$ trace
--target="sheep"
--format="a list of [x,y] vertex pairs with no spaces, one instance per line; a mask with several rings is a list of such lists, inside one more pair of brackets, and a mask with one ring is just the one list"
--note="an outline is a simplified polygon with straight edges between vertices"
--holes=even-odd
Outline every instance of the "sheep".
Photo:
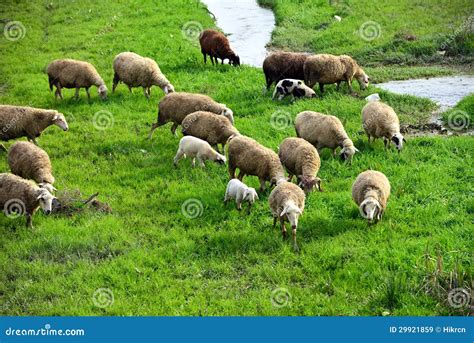
[[265,189],[265,182],[269,181],[271,186],[276,184],[278,180],[285,179],[284,169],[277,154],[272,150],[261,145],[257,142],[249,137],[238,135],[232,135],[228,141],[228,167],[230,179],[234,179],[236,167],[240,169],[238,179],[242,182],[244,175],[253,175],[258,177],[260,182],[260,190],[262,193]]
[[310,55],[305,53],[281,52],[275,52],[265,58],[263,65],[263,69],[266,81],[266,89],[269,90],[272,84],[287,78],[293,79],[304,80],[304,72],[303,67],[306,60]]
[[176,130],[177,128],[188,114],[198,111],[207,111],[222,115],[229,119],[232,124],[234,123],[233,112],[224,104],[219,103],[215,101],[210,97],[206,95],[181,92],[175,92],[167,95],[159,101],[157,122],[152,124],[152,127],[149,136],[150,140],[155,129],[170,121],[174,122],[171,128],[172,135],[176,135]]
[[374,142],[376,138],[383,138],[385,149],[390,146],[390,141],[392,141],[396,147],[399,153],[400,153],[403,147],[403,143],[407,142],[400,132],[400,128],[399,119],[393,108],[379,101],[370,101],[362,108],[362,121],[363,127],[368,137],[369,145],[371,142],[371,136]]
[[52,173],[52,166],[48,155],[44,150],[29,142],[18,142],[10,147],[8,155],[8,163],[12,173],[26,179],[31,179],[37,182],[40,187],[45,188],[51,193],[56,190],[53,186],[55,179]]
[[178,150],[174,158],[174,166],[176,167],[179,161],[184,157],[192,157],[192,167],[195,168],[195,159],[197,159],[200,167],[205,167],[205,161],[210,160],[222,164],[226,164],[226,157],[222,155],[217,152],[205,141],[196,137],[190,136],[185,136],[180,141]]
[[205,29],[199,36],[199,40],[201,48],[202,53],[204,58],[204,63],[207,63],[206,57],[209,55],[212,63],[214,66],[214,59],[217,66],[218,62],[217,58],[221,58],[221,63],[223,64],[225,59],[229,59],[229,64],[236,66],[240,66],[240,59],[238,55],[231,49],[230,44],[226,36],[222,33],[212,29]]
[[89,88],[94,85],[98,87],[98,93],[102,100],[107,99],[107,88],[103,80],[93,65],[87,62],[70,59],[61,59],[59,60],[55,60],[48,65],[46,70],[49,80],[49,86],[51,91],[53,90],[53,86],[56,86],[55,97],[63,98],[61,90],[63,88],[75,88],[75,98],[79,99],[79,92],[80,88],[85,88],[89,101],[90,97]]
[[37,145],[36,138],[40,136],[43,131],[48,127],[53,124],[58,126],[66,132],[68,129],[68,124],[63,114],[55,110],[50,110],[28,107],[4,105],[0,105],[0,140],[5,141],[26,136],[31,141]]
[[318,54],[307,58],[303,66],[304,74],[304,79],[307,86],[313,88],[316,83],[319,83],[320,92],[323,93],[324,89],[324,84],[331,84],[336,83],[338,91],[341,82],[346,80],[350,91],[352,94],[352,82],[353,78],[356,78],[362,91],[368,87],[370,79],[363,70],[352,57],[344,55],[338,56],[326,54]]
[[372,170],[368,170],[359,174],[352,187],[352,198],[359,207],[360,213],[363,218],[367,219],[369,223],[381,220],[384,212],[386,208],[388,199],[390,195],[390,184],[386,176],[381,172]]
[[237,210],[241,211],[242,207],[242,202],[248,202],[249,206],[248,207],[248,213],[250,213],[253,203],[259,198],[257,194],[255,188],[249,187],[239,180],[234,178],[228,182],[225,194],[224,201],[225,205],[229,200],[234,199],[236,200]]
[[182,132],[184,136],[189,135],[197,137],[206,141],[218,151],[218,144],[221,144],[223,150],[226,143],[230,136],[237,134],[239,134],[239,132],[231,123],[228,119],[223,116],[217,115],[215,113],[204,111],[197,111],[186,116],[182,122]]
[[322,193],[321,179],[316,176],[320,168],[320,157],[315,147],[302,138],[297,138],[291,137],[283,140],[278,149],[278,154],[281,162],[289,174],[288,179],[290,182],[295,174],[297,177],[298,184],[304,191],[306,195],[316,187]]
[[303,80],[289,79],[283,79],[278,82],[274,91],[272,99],[274,100],[278,94],[278,100],[282,100],[286,95],[291,95],[295,98],[304,97],[311,98],[316,96],[315,91],[304,84]]
[[269,204],[274,219],[273,224],[274,229],[279,218],[283,239],[286,239],[287,235],[287,231],[285,227],[285,221],[289,222],[292,229],[293,247],[295,251],[299,250],[296,240],[296,234],[299,216],[303,214],[305,203],[305,194],[299,187],[292,183],[284,180],[280,180],[269,196]]
[[331,148],[335,157],[337,147],[341,147],[341,150],[339,154],[342,159],[351,163],[353,155],[359,151],[354,145],[352,141],[348,136],[341,122],[337,117],[330,115],[325,115],[320,113],[309,111],[303,111],[297,115],[295,122],[295,127],[297,136],[304,139],[316,147],[319,154],[323,148]]
[[0,206],[4,211],[5,215],[10,216],[26,215],[26,225],[32,229],[33,229],[32,220],[32,216],[40,206],[47,215],[51,213],[53,200],[57,199],[45,188],[41,188],[32,182],[15,175],[7,173],[0,173]]
[[160,87],[164,92],[166,94],[174,92],[174,87],[161,71],[157,63],[152,59],[144,57],[132,52],[122,52],[115,57],[113,64],[114,73],[113,84],[113,93],[117,86],[117,84],[121,81],[126,84],[132,93],[132,87],[143,87],[144,94],[146,98],[149,98],[151,94],[151,87],[155,85]]

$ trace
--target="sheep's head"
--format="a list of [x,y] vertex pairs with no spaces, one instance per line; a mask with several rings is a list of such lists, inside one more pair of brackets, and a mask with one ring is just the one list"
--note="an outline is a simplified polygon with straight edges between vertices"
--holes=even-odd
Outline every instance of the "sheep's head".
[[219,164],[224,165],[226,164],[226,157],[223,155],[216,152],[215,158],[214,161]]
[[316,97],[316,92],[311,88],[305,85],[304,88],[305,86],[305,97],[309,98],[313,98]]
[[108,90],[106,86],[107,85],[100,85],[98,89],[98,93],[101,99],[103,100],[107,99],[107,94]]
[[297,228],[298,220],[299,216],[303,213],[302,212],[299,207],[292,203],[291,203],[287,205],[286,205],[280,215],[280,217],[282,217],[286,216],[286,217],[292,228],[292,229],[296,229]]
[[359,151],[355,146],[351,145],[346,145],[348,146],[343,146],[343,147],[340,152],[339,156],[340,156],[342,160],[346,161],[350,164],[352,163],[352,159],[354,154]]
[[373,223],[375,221],[381,220],[383,212],[382,208],[380,204],[376,199],[372,198],[367,198],[369,199],[366,199],[360,204],[359,209],[361,214],[363,218],[367,219],[369,223]]
[[221,113],[221,115],[225,116],[232,124],[233,126],[234,124],[234,122],[233,111],[227,107],[226,106],[225,104],[221,104],[224,108],[224,109]]
[[355,75],[361,89],[364,90],[369,86],[370,80],[369,76],[365,74],[365,72],[361,69],[363,68],[359,68],[359,72]]
[[240,64],[240,59],[238,55],[234,54],[229,57],[230,64],[234,65],[235,66],[239,66]]
[[321,193],[323,191],[321,185],[321,179],[318,177],[309,177],[301,175],[299,175],[298,178],[299,183],[298,186],[303,189],[306,195],[315,189],[313,188],[317,188]]
[[249,188],[245,190],[243,198],[244,201],[247,201],[252,204],[253,202],[254,204],[255,200],[259,199],[257,193],[255,189],[251,187],[249,187]]
[[163,89],[164,93],[167,94],[175,92],[174,86],[170,83],[168,83]]
[[403,145],[405,141],[406,142],[405,138],[399,133],[397,133],[393,136],[392,136],[391,140],[394,144],[399,152],[403,149]]
[[47,190],[52,194],[56,191],[58,190],[55,187],[49,183],[45,182],[41,183],[40,183],[37,185],[41,188],[43,188]]
[[52,121],[54,125],[56,125],[65,131],[66,131],[69,129],[68,124],[66,120],[64,115],[61,113],[58,112],[54,114]]
[[43,210],[46,215],[50,214],[52,209],[52,205],[53,201],[55,198],[48,190],[44,188],[40,188],[36,200],[39,201],[40,206]]

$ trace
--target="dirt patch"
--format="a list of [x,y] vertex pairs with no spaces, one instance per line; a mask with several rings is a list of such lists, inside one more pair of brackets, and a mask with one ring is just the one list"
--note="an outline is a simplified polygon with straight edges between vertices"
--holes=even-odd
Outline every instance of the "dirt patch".
[[67,190],[60,192],[58,192],[57,199],[53,204],[52,214],[54,214],[70,216],[89,210],[101,213],[112,213],[111,207],[106,203],[100,201],[96,199],[99,194],[100,193],[96,193],[87,198],[84,199],[79,189],[74,190]]
[[445,135],[449,135],[451,132],[441,125],[437,123],[426,123],[424,124],[420,124],[416,125],[410,124],[401,125],[400,132],[409,136],[422,136]]

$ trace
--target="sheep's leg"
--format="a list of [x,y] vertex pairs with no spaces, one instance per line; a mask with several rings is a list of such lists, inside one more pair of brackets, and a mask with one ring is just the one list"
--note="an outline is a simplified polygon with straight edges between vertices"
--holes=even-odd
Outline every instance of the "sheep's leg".
[[320,82],[319,84],[319,88],[322,95],[324,91],[324,84]]
[[298,229],[294,228],[292,230],[293,243],[293,247],[294,251],[298,251],[299,249],[299,248],[296,241],[296,236],[297,230]]
[[32,215],[28,213],[26,215],[26,223],[27,227],[30,227],[28,228],[33,229],[32,220]]
[[160,126],[158,123],[153,123],[149,134],[149,139],[152,139],[153,134],[156,129]]
[[235,172],[236,168],[231,166],[230,163],[228,167],[229,176],[230,180],[235,178]]
[[241,169],[239,172],[238,178],[241,182],[242,181],[244,176],[245,176],[245,174]]
[[178,163],[183,157],[185,155],[183,150],[179,149],[178,150],[176,155],[175,155],[173,163],[174,163],[174,166],[177,166]]
[[75,92],[75,99],[78,100],[79,98],[79,88],[76,87]]
[[240,211],[242,210],[242,206],[241,204],[243,199],[243,195],[241,194],[237,194],[236,199],[237,210]]
[[143,87],[143,91],[146,98],[149,99],[149,95],[148,95],[146,87]]
[[274,229],[276,225],[277,221],[277,217],[273,217],[273,224],[272,228]]
[[117,86],[120,80],[117,74],[118,73],[114,73],[113,84],[112,92],[114,93]]
[[38,144],[35,138],[36,137],[31,137],[30,139],[37,147],[38,145]]
[[151,95],[151,87],[148,87],[147,91],[149,98]]
[[171,131],[174,136],[177,136],[176,132],[177,126],[178,128],[178,124],[177,123],[173,123],[173,126],[171,127]]
[[88,86],[87,88],[85,88],[88,99],[89,102],[90,100],[90,94]]
[[247,213],[249,215],[251,212],[252,204],[253,203],[249,202]]
[[348,79],[347,81],[350,93],[352,94],[353,93],[352,84],[352,78]]
[[207,57],[205,53],[203,52],[202,52],[204,60],[204,63],[207,64]]
[[292,182],[293,177],[294,176],[290,173],[289,172],[288,179],[287,178],[288,182]]
[[284,94],[280,94],[278,97],[278,100],[280,101],[286,96]]
[[261,192],[265,191],[265,179],[260,179],[260,190]]
[[340,87],[341,81],[337,81],[336,90],[339,91]]
[[195,157],[193,157],[192,160],[192,167],[195,168]]
[[284,218],[282,217],[280,217],[280,222],[281,228],[283,239],[286,239],[287,237],[287,232],[284,222]]
[[214,56],[210,55],[210,59],[213,66],[214,64],[214,62],[213,57]]
[[333,157],[335,158],[337,154],[336,153],[336,149],[333,149]]
[[200,167],[203,168],[205,167],[205,164],[200,155],[198,154],[196,157]]
[[[224,59],[221,59],[221,63],[223,66],[224,62]],[[230,62],[230,61],[229,60],[229,62]]]
[[133,95],[132,88],[131,86],[130,86],[128,86],[130,93],[132,93]]
[[384,143],[384,149],[387,150],[387,142],[389,146],[388,140],[384,137],[383,139]]

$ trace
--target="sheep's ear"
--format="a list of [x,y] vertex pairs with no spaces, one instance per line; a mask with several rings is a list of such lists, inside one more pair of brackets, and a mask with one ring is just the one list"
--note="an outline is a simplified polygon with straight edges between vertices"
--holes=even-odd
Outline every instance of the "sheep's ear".
[[53,118],[53,120],[58,120],[59,119],[59,115],[56,113]]
[[406,142],[406,140],[403,136],[403,139],[402,139],[405,144]]
[[36,199],[37,201],[43,199],[43,195],[42,194],[38,195],[38,197]]
[[298,213],[301,215],[302,213],[301,209],[299,208],[297,208],[296,211]]
[[360,152],[360,150],[355,147],[354,148],[356,152]]
[[360,208],[360,212],[363,217],[365,218],[367,217],[366,206],[366,202],[364,202],[360,205],[362,205]]
[[282,216],[286,215],[288,207],[285,207],[282,212],[281,211],[280,217],[284,217]]
[[255,198],[258,199],[259,199],[258,195],[255,191]]

